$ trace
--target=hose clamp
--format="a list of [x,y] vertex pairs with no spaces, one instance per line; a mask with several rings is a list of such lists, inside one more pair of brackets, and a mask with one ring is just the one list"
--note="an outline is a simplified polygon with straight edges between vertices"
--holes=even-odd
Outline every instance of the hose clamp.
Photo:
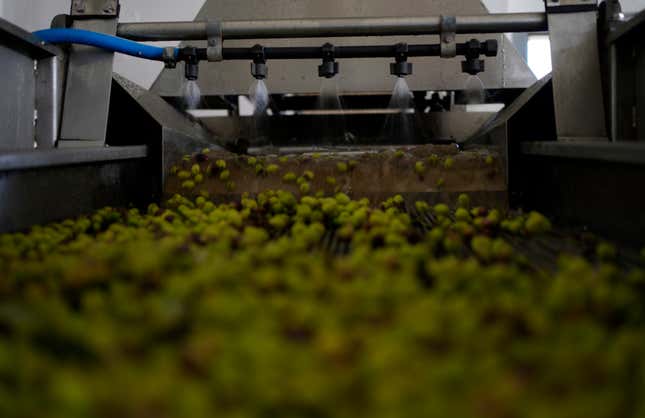
[[166,68],[172,69],[176,68],[177,63],[176,56],[176,49],[173,47],[167,47],[163,49],[163,59]]
[[439,55],[443,58],[454,58],[457,54],[456,34],[457,30],[457,22],[455,16],[442,16],[440,18],[441,54]]
[[209,62],[219,62],[223,60],[223,33],[221,20],[213,19],[209,19],[206,23],[206,31],[208,43],[207,50],[207,58]]

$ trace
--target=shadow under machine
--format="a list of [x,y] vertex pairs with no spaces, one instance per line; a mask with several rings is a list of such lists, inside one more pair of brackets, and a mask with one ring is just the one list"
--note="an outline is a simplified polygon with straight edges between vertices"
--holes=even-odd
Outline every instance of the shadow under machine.
[[[445,1],[302,1],[295,7],[263,1],[237,2],[207,1],[195,22],[119,23],[119,0],[72,0],[70,14],[54,17],[51,29],[33,34],[0,19],[0,54],[4,67],[0,105],[0,232],[22,230],[36,224],[72,217],[105,206],[142,206],[182,190],[172,174],[174,165],[185,156],[241,161],[243,153],[274,158],[293,154],[294,171],[309,161],[320,173],[333,172],[343,160],[358,163],[341,188],[357,197],[378,197],[401,193],[407,197],[446,201],[464,192],[511,207],[542,210],[564,225],[581,226],[626,242],[638,243],[645,229],[644,200],[637,187],[645,177],[641,122],[645,122],[643,52],[644,13],[625,20],[618,1],[547,0],[544,13],[490,15],[477,0]],[[553,72],[537,82],[505,34],[529,32],[549,33]],[[115,52],[165,63],[166,68],[149,91],[112,72]],[[212,182],[208,191],[223,199],[285,186],[281,181],[231,168],[235,183]],[[267,108],[245,115],[244,104],[254,81],[268,85]],[[431,170],[421,183],[413,162],[437,156],[451,155],[456,167]],[[186,110],[186,87],[199,87],[198,110]],[[183,42],[179,47],[155,47],[140,41]]]

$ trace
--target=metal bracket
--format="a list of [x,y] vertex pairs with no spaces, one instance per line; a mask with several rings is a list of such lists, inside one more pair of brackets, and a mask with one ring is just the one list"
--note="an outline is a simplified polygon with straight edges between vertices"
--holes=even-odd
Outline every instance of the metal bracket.
[[71,14],[75,19],[92,18],[114,18],[119,16],[120,9],[119,0],[73,0],[71,7]]
[[457,27],[456,16],[443,16],[442,14],[441,19],[440,27],[441,41],[441,58],[454,58],[457,54],[456,35]]
[[208,42],[207,53],[207,58],[209,62],[218,62],[223,60],[223,41],[222,22],[219,20],[208,20],[206,24],[206,30]]
[[165,68],[173,69],[176,68],[177,62],[176,51],[174,47],[167,47],[165,48],[164,49],[163,56],[163,60],[165,64]]

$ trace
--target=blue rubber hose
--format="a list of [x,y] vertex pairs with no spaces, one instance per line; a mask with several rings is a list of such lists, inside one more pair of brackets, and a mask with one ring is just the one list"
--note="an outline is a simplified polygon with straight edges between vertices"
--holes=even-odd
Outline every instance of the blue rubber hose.
[[[34,32],[34,34],[43,41],[48,43],[55,44],[65,43],[86,45],[124,54],[135,57],[151,60],[162,61],[164,53],[164,48],[142,44],[122,38],[101,33],[78,29],[48,29]],[[177,48],[174,53],[177,55]]]

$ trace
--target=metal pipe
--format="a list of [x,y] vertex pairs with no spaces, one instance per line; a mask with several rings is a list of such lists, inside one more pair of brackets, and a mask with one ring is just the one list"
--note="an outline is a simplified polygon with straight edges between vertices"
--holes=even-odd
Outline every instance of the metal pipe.
[[[374,46],[337,46],[334,50],[334,58],[340,59],[357,58],[390,58],[395,56],[395,45],[376,45]],[[264,47],[266,60],[297,59],[323,59],[323,51],[322,47]],[[223,60],[253,60],[253,53],[251,48],[223,48]],[[438,45],[410,45],[408,57],[436,56],[440,56],[440,46]],[[199,50],[200,59],[206,54],[206,50]],[[462,44],[462,48],[466,46]]]
[[[428,17],[311,19],[297,19],[242,21],[225,21],[221,23],[223,39],[258,39],[332,37],[428,35],[439,34],[441,29],[441,19],[438,15]],[[503,14],[457,17],[457,34],[470,34],[516,32],[534,32],[547,30],[547,21],[545,13],[524,13],[520,14]],[[138,41],[183,41],[207,39],[207,21],[196,22],[120,23],[117,32],[118,36]]]
[[[396,45],[372,45],[370,46],[335,46],[334,51],[334,58],[339,59],[362,58],[392,58],[397,55]],[[307,47],[263,47],[263,58],[267,60],[302,59],[323,59],[323,47]],[[464,56],[470,52],[476,55],[497,56],[497,44],[494,40],[478,43],[474,50],[469,43],[460,43],[456,45],[457,56]],[[440,55],[441,49],[439,44],[408,45],[406,57],[432,57]],[[223,48],[222,53],[223,60],[254,60],[256,54],[253,47],[242,48]],[[207,60],[207,50],[199,47],[196,51],[198,60]],[[181,59],[184,50],[180,50],[179,57]]]

